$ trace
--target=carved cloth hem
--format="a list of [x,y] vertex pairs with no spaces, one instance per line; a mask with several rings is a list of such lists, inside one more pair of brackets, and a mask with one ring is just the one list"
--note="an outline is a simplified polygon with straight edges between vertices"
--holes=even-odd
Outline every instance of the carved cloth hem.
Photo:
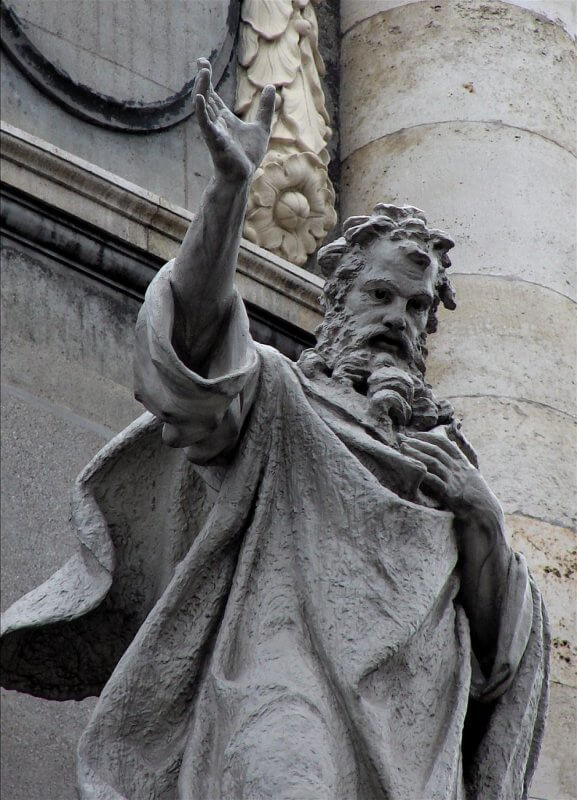
[[203,378],[180,362],[170,343],[174,317],[168,273],[160,273],[150,287],[138,326],[137,391],[147,405],[195,443],[188,448],[169,448],[161,442],[162,423],[147,413],[103,449],[77,480],[72,508],[81,550],[56,576],[7,610],[2,650],[5,686],[56,699],[102,694],[79,746],[78,781],[83,800],[518,800],[526,797],[542,734],[547,684],[547,627],[541,600],[521,557],[512,558],[493,672],[485,679],[471,651],[468,621],[458,601],[457,553],[452,515],[408,499],[419,478],[406,463],[406,491],[397,491],[399,454],[360,429],[352,433],[309,395],[296,367],[274,350],[252,344],[239,300],[231,314],[231,333]]

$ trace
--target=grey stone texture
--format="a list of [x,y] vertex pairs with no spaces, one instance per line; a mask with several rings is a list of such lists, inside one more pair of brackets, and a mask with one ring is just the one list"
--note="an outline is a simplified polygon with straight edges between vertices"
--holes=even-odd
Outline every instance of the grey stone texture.
[[458,314],[451,314],[441,309],[439,330],[431,346],[432,357],[428,373],[430,381],[442,393],[451,397],[477,395],[481,387],[483,395],[494,397],[510,397],[512,386],[518,399],[550,408],[572,417],[577,389],[574,365],[577,361],[577,342],[568,333],[575,323],[575,305],[567,297],[527,281],[513,281],[504,276],[458,275],[452,276],[458,299]]
[[[496,120],[508,127],[531,131],[575,153],[573,110],[575,106],[575,50],[573,41],[562,27],[510,4],[499,2],[489,3],[469,2],[417,3],[372,16],[349,31],[343,41],[341,67],[344,78],[341,97],[341,151],[343,159],[367,144],[404,128],[440,122],[482,122]],[[382,78],[386,74],[388,102],[382,105]],[[364,88],[362,105],[358,101],[358,88],[362,84]],[[510,80],[503,80],[503,76],[514,76],[514,92]]]
[[[132,397],[131,349],[133,341],[132,325],[138,309],[138,302],[101,285],[79,273],[74,273],[51,259],[28,255],[9,247],[4,247],[2,268],[3,380],[56,403],[65,405],[75,412],[110,430],[119,431],[139,413],[139,406]],[[21,370],[24,362],[28,369]]]
[[[36,43],[80,81],[122,100],[155,99],[158,94],[171,95],[196,73],[195,61],[199,37],[205,41],[201,51],[217,49],[226,20],[227,5],[223,3],[147,0],[147,9],[125,2],[80,2],[65,0],[69,13],[61,14],[62,5],[49,2],[14,3],[15,12],[21,10],[31,19],[30,34]],[[133,134],[108,130],[78,118],[56,104],[33,85],[2,53],[1,86],[2,119],[88,161],[191,210],[195,210],[208,176],[195,116],[170,129],[150,134]],[[223,97],[232,103],[234,99],[235,52],[220,87]]]
[[228,8],[227,2],[214,3],[203,0],[139,0],[138,4],[121,0],[67,0],[57,4],[50,0],[10,0],[10,4],[22,22],[28,37],[46,58],[67,72],[74,80],[102,93],[123,100],[147,102],[164,99],[179,90],[196,75],[196,55],[216,47],[225,37]]
[[[130,389],[132,328],[137,304],[48,259],[4,248],[2,263],[2,513],[1,526],[2,608],[6,608],[21,594],[47,578],[78,547],[70,525],[69,491],[77,474],[106,441],[140,412]],[[57,704],[26,695],[2,691],[2,763],[0,793],[11,800],[72,800],[76,797],[74,754],[78,737],[86,725],[95,703],[94,699]]]
[[[43,582],[77,547],[69,524],[69,501],[70,487],[79,471],[107,440],[110,434],[102,426],[42,397],[2,383],[2,466],[1,563],[2,607],[8,607],[20,594]],[[0,773],[0,794],[8,800],[71,800],[75,798],[75,751],[77,741],[95,705],[95,699],[57,704],[31,696],[2,690],[2,769]],[[42,393],[39,377],[36,383],[36,392]]]
[[[555,630],[552,642],[551,665],[551,681],[567,686],[570,698],[577,687],[577,645],[574,634],[577,623],[577,607],[575,603],[575,576],[577,569],[577,551],[574,528],[564,528],[522,515],[508,515],[507,526],[511,536],[512,547],[526,557],[542,590],[548,612],[555,623]],[[549,715],[549,726],[558,726],[555,715]],[[570,782],[569,774],[566,782]]]

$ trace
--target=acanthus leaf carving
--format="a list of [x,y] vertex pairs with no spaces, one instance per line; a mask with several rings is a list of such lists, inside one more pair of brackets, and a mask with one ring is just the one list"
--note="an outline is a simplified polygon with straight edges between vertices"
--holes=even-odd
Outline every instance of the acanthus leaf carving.
[[[301,56],[299,44],[300,36],[294,26],[290,24],[281,38],[271,41],[259,41],[257,52],[247,69],[249,80],[256,86],[262,88],[269,83],[273,83],[277,86],[282,85],[290,85],[294,79],[301,62]],[[270,80],[273,75],[275,80]]]
[[319,111],[313,95],[314,88],[304,75],[300,68],[294,80],[289,86],[284,87],[281,93],[282,100],[281,113],[287,126],[294,131],[295,140],[303,150],[310,150],[315,153],[319,153],[324,149],[327,137],[327,127],[325,121]]
[[325,73],[318,47],[318,24],[311,0],[274,1],[246,0],[243,5],[238,57],[239,65],[235,111],[245,120],[254,120],[262,87],[272,83],[278,91],[269,149],[261,166],[255,174],[249,198],[244,233],[248,239],[299,265],[305,264],[309,255],[317,249],[336,222],[334,190],[328,176],[329,153],[326,146],[331,133],[320,76]]
[[242,21],[252,27],[255,32],[265,39],[273,39],[282,35],[285,31],[289,20],[293,12],[293,0],[244,0],[242,5],[241,16]]
[[[258,52],[259,46],[259,37],[256,31],[249,25],[241,24],[239,32],[238,55],[239,64],[243,67],[248,67],[254,60]],[[240,71],[242,75],[246,75],[245,71]]]

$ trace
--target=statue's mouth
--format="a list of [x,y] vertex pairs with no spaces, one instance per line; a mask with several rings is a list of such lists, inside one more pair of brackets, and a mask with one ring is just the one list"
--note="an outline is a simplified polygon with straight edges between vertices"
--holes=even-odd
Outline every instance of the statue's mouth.
[[384,352],[388,352],[401,357],[407,357],[409,350],[408,343],[404,337],[386,332],[381,332],[372,336],[368,339],[368,343],[371,348]]

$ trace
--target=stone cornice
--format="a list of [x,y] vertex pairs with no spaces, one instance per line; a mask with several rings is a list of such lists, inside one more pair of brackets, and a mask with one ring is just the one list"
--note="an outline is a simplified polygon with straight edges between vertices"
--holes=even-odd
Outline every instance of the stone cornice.
[[[3,184],[102,231],[127,245],[137,248],[162,261],[168,260],[174,256],[193,215],[188,211],[169,202],[150,192],[6,123],[1,122],[1,164]],[[321,314],[318,302],[323,283],[322,279],[242,239],[237,275],[237,282],[244,299],[252,306],[263,310],[304,331],[311,332],[321,320]]]

